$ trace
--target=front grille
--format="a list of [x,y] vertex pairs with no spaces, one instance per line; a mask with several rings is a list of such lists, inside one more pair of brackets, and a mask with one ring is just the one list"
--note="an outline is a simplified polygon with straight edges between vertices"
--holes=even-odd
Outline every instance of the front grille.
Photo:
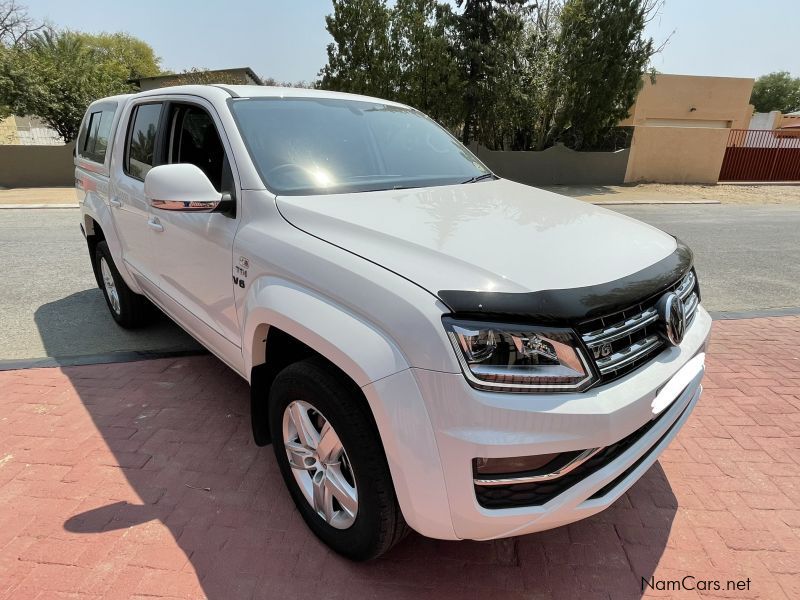
[[608,383],[634,370],[655,357],[663,349],[666,342],[661,333],[662,327],[656,307],[658,301],[666,291],[675,291],[684,303],[687,326],[692,322],[699,302],[696,277],[693,271],[689,271],[684,277],[666,290],[624,310],[581,323],[577,328],[593,359],[601,378],[601,383]]

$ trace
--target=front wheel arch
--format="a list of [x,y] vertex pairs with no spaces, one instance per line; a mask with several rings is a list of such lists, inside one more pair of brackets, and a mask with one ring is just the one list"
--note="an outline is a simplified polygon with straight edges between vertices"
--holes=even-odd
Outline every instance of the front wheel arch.
[[264,362],[251,368],[250,394],[251,408],[251,425],[255,443],[260,446],[268,445],[271,441],[269,417],[266,401],[273,383],[278,374],[289,365],[308,359],[314,359],[319,364],[323,364],[332,372],[350,387],[353,393],[357,394],[369,415],[376,433],[378,428],[368,402],[361,389],[351,377],[331,361],[304,343],[278,328],[265,326],[257,329],[262,341]]

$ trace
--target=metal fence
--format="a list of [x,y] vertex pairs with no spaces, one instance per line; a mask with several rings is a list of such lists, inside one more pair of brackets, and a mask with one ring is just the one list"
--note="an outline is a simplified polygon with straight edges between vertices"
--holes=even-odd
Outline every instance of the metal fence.
[[755,182],[778,181],[800,181],[800,131],[784,130],[753,130],[731,129],[719,177],[719,181],[751,181]]

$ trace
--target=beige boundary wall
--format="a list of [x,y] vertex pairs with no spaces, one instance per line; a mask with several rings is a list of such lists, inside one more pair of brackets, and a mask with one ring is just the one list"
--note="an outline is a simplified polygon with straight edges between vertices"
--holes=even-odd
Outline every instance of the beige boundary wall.
[[749,102],[754,80],[749,78],[739,78],[658,74],[654,83],[647,75],[629,117],[619,125],[635,126],[625,182],[694,183],[715,183],[718,179],[730,130],[748,127],[753,110]]
[[669,183],[717,183],[727,143],[730,129],[724,128],[673,127],[635,127],[630,154],[624,179],[626,183],[648,182]]
[[53,146],[35,145],[0,145],[0,187],[12,188],[17,187],[34,187],[67,186],[74,185],[74,166],[72,153],[74,144]]

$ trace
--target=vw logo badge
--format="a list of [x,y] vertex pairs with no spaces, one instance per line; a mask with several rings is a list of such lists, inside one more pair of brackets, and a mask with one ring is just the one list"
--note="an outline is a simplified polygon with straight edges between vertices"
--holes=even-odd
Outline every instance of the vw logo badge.
[[664,324],[664,333],[666,338],[672,345],[677,346],[682,342],[685,333],[686,325],[686,320],[684,304],[679,296],[673,292],[669,292],[660,299],[658,305],[658,311],[660,318]]

